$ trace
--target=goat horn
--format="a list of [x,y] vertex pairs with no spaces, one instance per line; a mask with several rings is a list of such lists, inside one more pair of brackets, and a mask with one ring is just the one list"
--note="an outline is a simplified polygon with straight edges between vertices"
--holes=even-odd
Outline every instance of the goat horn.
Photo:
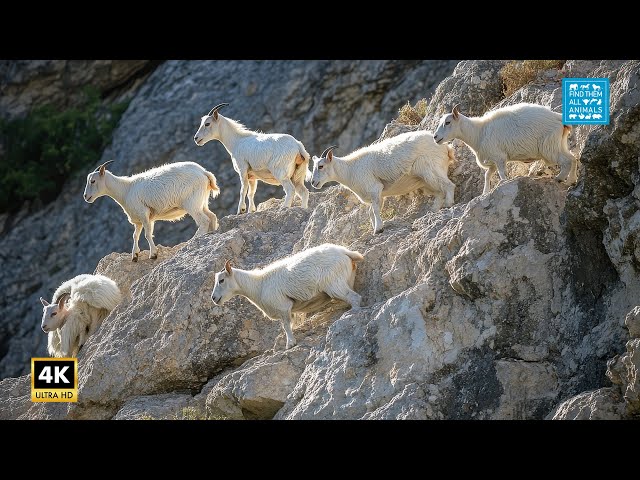
[[330,151],[338,147],[337,145],[333,145],[324,150],[322,154],[321,153],[321,158],[324,158],[328,153]]
[[105,162],[99,166],[93,171],[96,172],[97,172],[102,168],[111,163],[115,162],[115,160],[110,160],[106,162]]
[[70,298],[70,294],[68,293],[63,293],[59,298],[57,303],[59,307],[59,308],[63,308],[63,306],[67,299]]
[[228,103],[221,103],[211,109],[207,116],[209,116],[213,115],[214,112],[225,106],[227,106],[230,104]]

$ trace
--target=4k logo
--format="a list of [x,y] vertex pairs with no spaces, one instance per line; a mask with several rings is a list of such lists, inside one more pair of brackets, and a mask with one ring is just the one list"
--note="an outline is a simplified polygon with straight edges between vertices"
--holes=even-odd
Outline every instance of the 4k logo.
[[31,380],[32,384],[31,395],[32,402],[77,402],[78,375],[77,358],[32,358],[31,365]]

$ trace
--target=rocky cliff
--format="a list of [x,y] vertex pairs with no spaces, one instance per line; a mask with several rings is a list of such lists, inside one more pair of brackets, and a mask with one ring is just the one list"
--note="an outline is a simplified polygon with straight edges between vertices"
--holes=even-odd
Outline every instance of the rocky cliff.
[[[462,62],[436,89],[421,127],[432,128],[441,114],[457,102],[465,112],[478,113],[497,106],[530,101],[560,109],[560,77],[608,77],[611,81],[611,125],[575,128],[571,137],[572,152],[580,159],[579,183],[569,189],[551,179],[541,165],[509,167],[511,178],[482,197],[482,174],[467,146],[454,141],[457,159],[450,175],[457,185],[455,206],[433,213],[430,199],[418,193],[387,200],[383,213],[385,232],[372,237],[367,211],[348,190],[338,186],[311,195],[309,210],[281,208],[281,199],[266,200],[255,214],[223,217],[218,232],[162,250],[158,260],[131,264],[127,253],[112,253],[101,260],[96,271],[112,276],[128,296],[84,347],[80,357],[80,403],[39,405],[29,402],[29,376],[0,381],[0,418],[100,418],[453,419],[580,418],[575,412],[611,412],[613,418],[630,418],[638,412],[637,310],[639,250],[637,246],[640,141],[640,61],[568,61],[560,72],[548,71],[507,98],[503,98],[497,61]],[[294,331],[299,345],[285,352],[279,325],[265,318],[247,301],[239,297],[219,308],[209,300],[215,274],[229,257],[243,268],[252,268],[325,241],[340,243],[366,255],[357,273],[355,288],[363,295],[363,310],[351,313],[338,303],[321,312],[299,319]],[[391,123],[385,127],[383,137],[409,128]]]
[[134,94],[139,86],[159,63],[145,60],[34,60],[17,61],[2,60],[0,64],[0,118],[11,118],[27,114],[33,107],[46,104],[62,109],[76,104],[80,98],[85,87],[93,87],[104,97],[121,97]]
[[[318,153],[332,142],[347,150],[372,141],[404,102],[416,100],[431,91],[456,66],[453,61],[170,61],[162,64],[137,88],[114,134],[112,145],[103,155],[103,160],[116,159],[111,168],[115,174],[130,174],[169,162],[195,160],[215,173],[223,193],[209,205],[219,217],[236,211],[239,182],[225,149],[217,141],[199,149],[192,140],[202,116],[216,103],[231,102],[224,114],[242,121],[250,128],[291,133],[303,141],[310,152]],[[19,213],[13,221],[13,227],[0,237],[0,291],[5,292],[0,298],[0,379],[28,372],[30,356],[45,354],[46,340],[39,327],[41,312],[38,296],[49,298],[58,284],[75,275],[93,271],[100,259],[111,252],[130,251],[132,230],[120,208],[112,200],[105,198],[90,206],[81,199],[87,172],[81,172],[69,180],[58,200],[36,214]],[[135,62],[124,63],[101,61],[88,64],[80,62],[41,62],[0,65],[0,74],[8,78],[3,90],[12,93],[7,105],[30,105],[29,100],[46,85],[52,102],[60,102],[66,92],[79,90],[78,86],[88,84],[114,89],[125,77],[121,72],[144,67]],[[174,245],[190,238],[196,230],[191,218],[177,224],[157,223],[155,230],[156,244]],[[260,184],[255,201],[284,196],[282,189]]]

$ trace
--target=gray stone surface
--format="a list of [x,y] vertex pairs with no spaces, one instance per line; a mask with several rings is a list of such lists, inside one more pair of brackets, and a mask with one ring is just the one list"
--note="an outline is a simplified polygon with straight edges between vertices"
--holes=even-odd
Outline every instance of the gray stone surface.
[[547,418],[553,420],[621,420],[625,415],[625,408],[619,390],[615,388],[608,387],[582,393],[563,402],[555,409],[551,412]]
[[105,96],[120,96],[136,89],[136,88],[156,62],[145,60],[1,60],[0,65],[0,118],[11,118],[25,115],[35,106],[50,104],[61,109],[75,105],[82,97],[84,87],[91,86]]
[[[371,236],[367,210],[345,188],[333,187],[311,195],[309,209],[280,209],[281,199],[271,199],[261,204],[256,214],[220,218],[220,230],[167,250],[158,263],[141,266],[145,271],[125,267],[127,253],[113,254],[101,263],[100,270],[112,272],[129,297],[110,315],[80,353],[80,403],[68,406],[24,405],[25,378],[0,381],[0,417],[8,418],[114,418],[140,396],[171,411],[171,401],[159,396],[179,392],[178,407],[187,404],[227,418],[324,419],[512,419],[633,417],[639,411],[639,339],[635,337],[636,302],[640,291],[631,248],[611,248],[629,242],[638,229],[626,213],[619,216],[625,228],[614,227],[619,206],[632,201],[634,189],[608,188],[605,198],[582,198],[605,193],[597,188],[584,190],[598,182],[600,156],[607,155],[621,166],[638,163],[636,149],[623,147],[621,128],[628,132],[637,129],[636,106],[619,107],[637,96],[637,63],[568,61],[565,75],[612,75],[612,126],[576,128],[572,136],[572,149],[581,161],[579,185],[570,189],[533,169],[531,178],[520,176],[498,184],[488,195],[480,196],[482,173],[465,145],[454,143],[458,160],[452,175],[458,187],[455,206],[432,213],[430,199],[419,193],[388,199],[382,215],[386,223],[383,234]],[[300,345],[283,353],[280,327],[239,296],[220,308],[209,300],[215,274],[229,258],[242,268],[256,268],[288,254],[329,241],[363,252],[354,288],[363,295],[361,312],[333,307],[298,319],[293,331]],[[498,105],[527,100],[558,107],[560,83],[556,76],[544,76],[542,82],[526,86],[506,99],[492,97]],[[461,85],[465,77],[476,86],[482,86],[482,61],[457,70],[443,85]],[[614,387],[593,392],[606,386],[607,360]],[[530,172],[517,166],[509,170],[512,177]],[[456,91],[435,93],[456,102]],[[437,120],[435,113],[423,121],[425,125]],[[486,69],[495,72],[495,62],[486,62]],[[639,177],[632,172],[630,182],[635,186]],[[593,221],[579,220],[591,211]],[[485,88],[493,88],[489,76]]]
[[[130,174],[169,162],[195,160],[216,174],[223,193],[209,204],[218,217],[236,212],[239,181],[226,151],[217,141],[198,148],[192,139],[201,117],[215,104],[225,101],[231,104],[224,113],[256,130],[290,133],[303,141],[309,152],[319,154],[329,143],[337,143],[346,151],[372,141],[401,105],[427,95],[456,64],[449,61],[168,61],[159,66],[136,92],[114,135],[112,145],[104,152],[103,161],[117,159],[110,169],[117,174]],[[86,171],[69,180],[59,199],[35,214],[19,213],[8,231],[0,235],[0,292],[0,378],[27,373],[31,356],[45,354],[46,338],[38,328],[41,311],[38,296],[49,297],[61,282],[78,274],[92,272],[101,258],[110,253],[130,251],[133,229],[118,205],[106,196],[90,206],[82,200]],[[29,65],[23,76],[14,80],[15,87],[26,85],[24,95],[36,89],[30,85],[45,82],[52,89],[59,89],[58,78],[64,79],[79,68],[75,63],[37,62]],[[195,222],[189,217],[178,223],[158,222],[155,228],[155,243],[175,245],[190,238],[196,232]],[[282,189],[260,183],[255,200],[284,196]],[[106,69],[110,78],[125,67],[118,64],[96,62],[95,70]],[[93,82],[84,72],[74,83],[65,84],[63,91],[77,91],[82,81]],[[145,239],[141,237],[141,248],[148,250]]]
[[193,397],[188,394],[171,393],[146,396],[140,396],[128,401],[124,405],[113,418],[115,420],[160,420],[158,419],[173,420],[180,419],[183,415],[183,409],[188,407]]

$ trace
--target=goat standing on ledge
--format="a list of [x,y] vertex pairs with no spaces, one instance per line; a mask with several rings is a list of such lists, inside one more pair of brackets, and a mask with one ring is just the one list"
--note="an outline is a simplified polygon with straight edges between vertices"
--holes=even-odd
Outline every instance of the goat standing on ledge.
[[249,271],[231,267],[230,261],[226,262],[224,269],[215,275],[215,284],[211,297],[215,305],[221,305],[236,295],[242,295],[262,311],[265,316],[275,320],[279,320],[286,335],[286,350],[296,344],[291,327],[292,313],[316,311],[335,298],[349,303],[354,311],[359,309],[361,298],[353,289],[357,262],[365,259],[360,253],[335,244],[324,244],[300,252],[272,263],[263,268]]
[[114,199],[122,208],[126,214],[130,223],[134,225],[132,261],[137,262],[140,249],[138,243],[143,226],[150,249],[150,259],[156,259],[158,250],[153,241],[154,222],[159,220],[170,221],[180,220],[188,213],[195,221],[199,228],[193,238],[218,229],[217,216],[207,208],[210,194],[215,198],[219,192],[215,176],[194,162],[179,162],[165,165],[128,177],[115,175],[104,169],[112,160],[101,165],[88,175],[83,199],[88,203],[93,203],[97,197],[107,195]]
[[406,132],[360,149],[344,157],[333,156],[332,150],[335,146],[325,150],[320,158],[315,157],[311,184],[317,190],[330,181],[337,181],[353,192],[361,202],[370,206],[370,219],[375,234],[383,231],[383,223],[380,213],[385,197],[405,194],[420,188],[424,189],[425,193],[435,196],[434,210],[439,210],[443,205],[449,207],[453,205],[455,185],[448,177],[448,166],[454,159],[453,149],[446,145],[435,145],[433,135],[426,131]]
[[477,165],[485,171],[483,195],[490,191],[490,179],[497,169],[501,181],[506,179],[506,161],[519,161],[525,163],[531,163],[541,158],[549,166],[560,165],[560,172],[556,177],[557,182],[566,181],[570,184],[577,182],[577,161],[570,152],[567,142],[571,127],[562,124],[562,115],[542,105],[521,103],[485,113],[482,117],[467,117],[460,113],[458,104],[453,108],[452,112],[442,117],[434,135],[435,142],[439,144],[457,138],[466,143],[475,154]]
[[229,104],[223,103],[213,108],[208,114],[202,117],[200,126],[194,137],[195,145],[202,146],[212,140],[219,140],[231,156],[234,170],[239,174],[241,185],[237,214],[246,213],[245,198],[248,194],[250,212],[256,211],[254,200],[258,180],[274,185],[281,185],[285,191],[284,207],[292,207],[295,195],[300,197],[303,208],[307,208],[309,193],[304,183],[310,173],[308,169],[310,157],[303,144],[292,136],[287,134],[268,134],[250,131],[238,122],[220,115],[217,110]]

